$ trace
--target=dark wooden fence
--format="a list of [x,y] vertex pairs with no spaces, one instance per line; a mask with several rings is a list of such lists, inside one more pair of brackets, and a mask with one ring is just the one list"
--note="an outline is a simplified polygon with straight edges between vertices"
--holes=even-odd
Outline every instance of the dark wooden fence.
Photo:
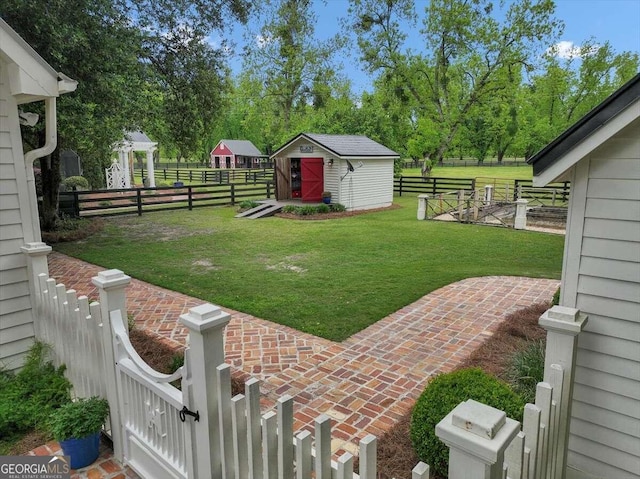
[[426,178],[414,176],[401,176],[394,179],[394,192],[400,196],[404,193],[433,194],[433,195],[452,191],[463,190],[475,190],[475,179],[453,178],[444,178],[432,177]]
[[60,192],[60,211],[72,217],[79,217],[133,214],[141,215],[145,212],[184,209],[192,210],[197,207],[234,205],[245,200],[257,200],[271,197],[274,192],[274,187],[272,183],[268,183],[253,185],[240,185],[231,183],[223,185],[191,185],[180,187],[165,187],[80,191]]
[[[491,167],[512,166],[529,166],[527,162],[523,159],[515,160],[504,160],[499,162],[495,159],[487,160],[480,162],[474,159],[447,159],[441,163],[437,163],[436,168],[439,166],[454,167],[474,167],[478,166]],[[403,168],[421,168],[424,160],[403,160]]]
[[[274,169],[235,170],[235,169],[197,170],[180,168],[176,169],[162,168],[164,169],[156,169],[154,176],[156,181],[183,182],[197,182],[210,184],[214,183],[218,184],[241,183],[254,184],[272,182],[274,175]],[[135,171],[136,176],[141,175],[141,178],[145,178],[147,170],[142,168]]]

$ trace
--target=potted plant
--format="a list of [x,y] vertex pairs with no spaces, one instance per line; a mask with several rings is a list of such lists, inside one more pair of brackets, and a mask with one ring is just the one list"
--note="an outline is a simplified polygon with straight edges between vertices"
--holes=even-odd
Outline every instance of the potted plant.
[[64,455],[70,456],[70,467],[75,470],[87,466],[95,461],[99,454],[100,431],[109,413],[108,400],[97,397],[92,397],[88,399],[80,399],[64,404],[51,415],[49,423],[50,430],[56,440],[60,442]]
[[331,202],[332,193],[328,191],[323,191],[322,194],[322,202],[326,204],[330,204]]

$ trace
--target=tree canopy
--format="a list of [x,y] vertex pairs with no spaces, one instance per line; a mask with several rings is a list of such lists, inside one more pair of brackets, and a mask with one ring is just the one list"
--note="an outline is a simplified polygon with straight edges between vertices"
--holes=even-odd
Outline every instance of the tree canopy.
[[[93,187],[102,187],[113,144],[122,138],[123,131],[140,128],[160,142],[162,155],[180,160],[205,161],[211,148],[222,138],[249,139],[267,154],[301,131],[366,135],[411,158],[423,161],[425,173],[445,157],[472,157],[482,162],[486,157],[530,156],[638,72],[638,52],[616,52],[608,42],[589,37],[567,58],[554,48],[563,28],[552,0],[517,0],[496,4],[489,0],[432,0],[426,4],[407,0],[350,0],[348,13],[341,21],[341,34],[319,40],[313,8],[322,0],[269,0],[259,4],[246,0],[6,0],[0,4],[0,15],[55,68],[79,82],[77,91],[59,99],[59,149],[42,163],[46,207],[55,208],[59,178],[57,158],[60,149],[73,149],[81,155],[85,174]],[[354,94],[343,63],[350,56],[358,59],[372,78],[372,90]],[[246,23],[242,70],[233,72],[228,64],[233,51],[231,31]],[[24,132],[29,148],[37,147],[43,138],[39,128]],[[406,47],[406,30],[418,28],[421,42],[412,48]],[[47,224],[56,218],[45,215]]]

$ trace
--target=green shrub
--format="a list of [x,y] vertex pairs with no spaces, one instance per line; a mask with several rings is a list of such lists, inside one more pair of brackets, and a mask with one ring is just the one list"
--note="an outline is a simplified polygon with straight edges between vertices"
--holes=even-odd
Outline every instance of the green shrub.
[[0,381],[0,437],[7,438],[24,433],[33,429],[42,429],[52,411],[69,401],[71,384],[64,376],[65,366],[55,368],[52,363],[46,360],[48,346],[37,341],[30,350],[23,367],[18,373],[3,372]]
[[436,473],[446,477],[448,469],[448,447],[439,440],[435,434],[435,426],[461,402],[472,399],[502,410],[513,419],[522,420],[524,401],[505,383],[477,368],[471,368],[438,375],[431,380],[417,401],[413,411],[410,430],[411,438],[415,450],[420,460],[430,465]]
[[336,212],[342,212],[346,211],[346,207],[342,204],[338,203],[333,204],[333,203],[329,205],[331,209],[331,211]]
[[51,432],[55,439],[59,441],[74,438],[78,439],[86,437],[100,430],[108,415],[109,411],[109,406],[107,400],[97,397],[93,397],[88,399],[84,398],[64,404],[50,415],[48,424]]
[[512,357],[507,370],[507,379],[515,391],[521,395],[526,402],[534,402],[537,384],[543,380],[544,375],[545,345],[544,341],[531,342],[524,350],[518,352]]
[[79,190],[84,189],[89,189],[89,183],[87,179],[81,176],[72,176],[65,179],[63,184],[69,191],[74,187]]
[[316,214],[318,210],[315,206],[306,205],[308,206],[303,206],[299,208],[298,213],[299,215],[304,216],[308,216]]
[[328,204],[322,204],[317,207],[317,213],[329,213],[331,210]]
[[296,214],[296,208],[298,208],[294,205],[287,205],[283,207],[282,212],[285,213],[292,214]]
[[552,304],[555,305],[559,305],[560,301],[560,295],[561,291],[559,286],[558,288],[554,294],[552,300]]

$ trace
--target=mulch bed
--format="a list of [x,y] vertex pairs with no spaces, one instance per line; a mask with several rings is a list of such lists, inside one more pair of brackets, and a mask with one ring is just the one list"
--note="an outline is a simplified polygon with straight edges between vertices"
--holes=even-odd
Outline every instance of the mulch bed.
[[378,208],[362,210],[348,211],[340,212],[318,213],[311,215],[299,215],[292,213],[278,213],[273,216],[287,219],[308,220],[319,220],[336,219],[361,215],[364,214],[382,211],[391,210],[402,208],[403,207],[397,204],[392,204],[391,206],[387,207]]

